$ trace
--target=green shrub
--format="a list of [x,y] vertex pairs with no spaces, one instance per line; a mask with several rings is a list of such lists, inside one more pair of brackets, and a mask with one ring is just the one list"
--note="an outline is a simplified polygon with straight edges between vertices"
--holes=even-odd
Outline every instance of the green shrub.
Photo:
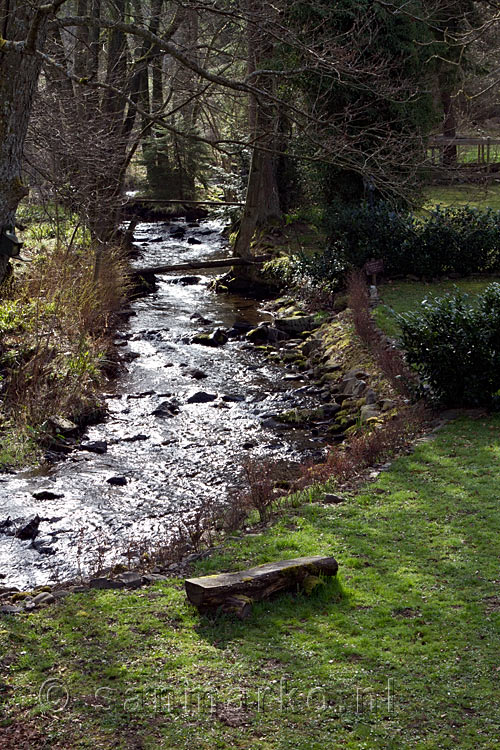
[[315,286],[326,287],[332,291],[336,291],[342,288],[347,274],[349,270],[349,266],[343,256],[342,248],[330,245],[326,251],[309,254],[302,252],[298,253],[295,257],[295,265],[297,277],[311,280]]
[[437,277],[449,274],[468,275],[472,273],[490,273],[500,270],[500,212],[489,209],[485,211],[467,206],[456,208],[442,208],[438,206],[426,217],[420,218],[408,211],[396,211],[385,203],[379,203],[372,206],[365,204],[330,208],[326,219],[329,243],[325,251],[311,255],[298,255],[297,265],[301,274],[317,282],[326,282],[336,289],[342,284],[348,271],[361,268],[371,258],[382,259],[387,276],[414,274],[420,277]]
[[489,404],[500,390],[500,284],[493,283],[481,294],[473,298],[459,292],[440,298],[423,300],[420,310],[397,315],[397,321],[402,331],[401,342],[406,352],[408,363],[417,370],[435,397],[447,405],[457,406]]
[[477,272],[491,272],[500,268],[500,212],[491,209],[483,210],[466,206],[446,209],[437,206],[427,219],[419,221],[415,241],[411,248],[417,263],[413,272],[428,276],[439,276],[451,273],[457,273],[464,276]]
[[296,274],[296,267],[295,259],[288,256],[279,256],[263,264],[262,269],[264,276],[274,282],[279,286],[293,285]]
[[332,245],[342,256],[343,264],[353,268],[361,268],[369,258],[384,259],[386,272],[390,275],[411,272],[411,248],[415,245],[417,221],[409,211],[396,211],[386,203],[379,202],[371,206],[365,203],[352,207],[348,206],[332,208],[327,216],[327,231]]

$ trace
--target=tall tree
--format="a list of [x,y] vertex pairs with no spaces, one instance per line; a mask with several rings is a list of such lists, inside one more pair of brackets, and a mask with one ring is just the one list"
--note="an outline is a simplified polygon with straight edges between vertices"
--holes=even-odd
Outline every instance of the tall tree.
[[[264,0],[184,0],[180,2],[108,0],[75,0],[69,7],[81,15],[64,15],[64,0],[49,3],[0,0],[3,25],[0,59],[0,230],[13,223],[17,204],[25,192],[21,179],[22,150],[41,66],[71,80],[78,104],[67,112],[80,112],[74,123],[89,184],[82,196],[95,235],[105,242],[119,217],[115,210],[106,210],[107,201],[118,201],[126,167],[146,130],[154,124],[179,139],[188,136],[195,142],[205,142],[230,156],[248,148],[252,154],[247,205],[237,244],[238,253],[247,255],[256,225],[280,214],[277,152],[290,151],[282,132],[293,133],[296,154],[318,163],[326,162],[361,177],[367,173],[380,189],[404,189],[415,166],[411,129],[393,126],[409,120],[400,114],[414,102],[415,80],[406,81],[406,59],[417,60],[411,45],[395,47],[387,29],[400,28],[408,2],[330,0],[277,0],[272,5]],[[250,97],[250,123],[237,132],[211,125],[218,112],[236,111],[243,97]],[[183,102],[175,101],[164,81],[165,70],[179,66],[189,89]],[[235,107],[218,106],[218,99],[234,97]],[[194,114],[206,129],[192,132]],[[179,18],[192,19],[182,31]],[[59,50],[47,47],[49,26],[51,44],[60,46]],[[89,214],[96,207],[102,209],[100,218]],[[75,39],[73,51],[69,50],[69,38]],[[209,38],[211,25],[217,31]],[[71,178],[75,183],[80,167]]]
[[247,189],[246,202],[234,248],[236,255],[243,257],[251,257],[251,242],[256,229],[260,225],[264,225],[281,216],[277,178],[277,135],[278,121],[274,77],[268,73],[259,73],[263,69],[269,69],[272,63],[273,49],[272,40],[262,30],[268,12],[275,13],[264,0],[247,0],[248,77],[252,79],[260,91],[267,93],[267,97],[254,95],[250,96],[249,109],[250,141],[252,145],[252,154]]
[[[8,226],[14,227],[17,207],[20,201],[29,192],[22,181],[22,164],[24,144],[31,110],[42,63],[41,58],[35,53],[45,45],[48,23],[51,16],[62,4],[65,0],[56,0],[52,3],[44,4],[40,2],[31,4],[18,0],[0,0],[1,39],[0,44],[0,230],[2,234]],[[4,276],[8,266],[9,257],[3,253],[0,257],[0,281]]]

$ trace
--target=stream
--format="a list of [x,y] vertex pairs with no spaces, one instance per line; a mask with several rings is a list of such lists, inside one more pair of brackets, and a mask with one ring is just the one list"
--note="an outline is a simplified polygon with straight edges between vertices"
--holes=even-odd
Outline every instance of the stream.
[[[273,318],[262,303],[242,297],[216,294],[207,287],[217,273],[205,270],[187,284],[173,274],[159,277],[159,290],[132,303],[133,315],[117,334],[116,343],[127,364],[125,372],[114,382],[112,392],[105,394],[109,415],[103,423],[87,428],[82,443],[105,443],[101,454],[78,449],[59,463],[0,476],[0,584],[25,588],[70,579],[94,562],[98,548],[106,548],[110,561],[130,540],[148,537],[173,527],[207,500],[222,502],[241,482],[241,463],[244,458],[278,460],[289,466],[322,453],[321,440],[300,429],[276,429],[271,416],[293,407],[317,404],[314,387],[278,366],[270,364],[240,336],[217,348],[191,343],[196,334],[252,324]],[[193,225],[183,222],[138,224],[134,240],[142,252],[134,264],[138,267],[224,257],[228,252],[221,221],[207,219]],[[42,519],[35,542],[16,538],[1,521],[28,520],[37,514]]]

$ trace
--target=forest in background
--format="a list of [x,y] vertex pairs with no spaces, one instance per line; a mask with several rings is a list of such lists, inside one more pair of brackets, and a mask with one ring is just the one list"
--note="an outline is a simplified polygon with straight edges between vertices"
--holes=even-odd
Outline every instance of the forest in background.
[[[217,200],[244,204],[228,210],[233,254],[246,260],[263,251],[279,258],[267,268],[267,282],[293,287],[299,277],[329,294],[344,285],[347,273],[374,255],[374,231],[379,232],[377,250],[391,272],[440,274],[461,271],[444,245],[462,247],[477,229],[474,216],[443,230],[439,219],[428,226],[442,238],[439,252],[416,240],[410,210],[420,209],[428,185],[474,183],[479,187],[494,180],[498,163],[476,164],[453,144],[444,144],[437,163],[428,146],[437,133],[450,140],[460,133],[495,136],[500,113],[495,97],[497,81],[498,19],[494,2],[411,1],[267,2],[260,0],[194,1],[57,0],[53,3],[0,3],[3,22],[0,62],[0,91],[4,105],[0,113],[0,274],[6,277],[0,311],[5,464],[21,461],[47,431],[46,417],[60,413],[78,421],[100,417],[99,390],[117,370],[111,339],[119,311],[131,290],[124,224],[130,191],[156,200]],[[243,288],[255,280],[255,267],[237,271]],[[25,243],[12,276],[10,259],[19,256],[16,230]],[[480,227],[494,243],[495,231],[487,217]],[[466,271],[497,268],[491,258],[478,269],[468,265]],[[409,246],[400,222],[412,236]]]
[[[156,198],[192,199],[206,195],[210,188],[226,199],[246,196],[247,203],[236,242],[236,254],[246,255],[256,226],[282,218],[299,206],[361,201],[369,195],[403,203],[418,200],[419,188],[433,176],[426,141],[433,131],[451,137],[465,128],[474,132],[494,123],[498,112],[494,101],[497,42],[496,10],[490,2],[376,2],[328,1],[272,3],[255,0],[216,2],[136,2],[97,0],[60,1],[29,6],[22,3],[4,6],[0,74],[3,108],[0,160],[0,226],[14,226],[16,207],[30,186],[33,200],[58,201],[89,229],[96,249],[110,241],[120,224],[125,187],[139,172],[141,189]],[[456,170],[453,147],[446,148],[440,170]]]

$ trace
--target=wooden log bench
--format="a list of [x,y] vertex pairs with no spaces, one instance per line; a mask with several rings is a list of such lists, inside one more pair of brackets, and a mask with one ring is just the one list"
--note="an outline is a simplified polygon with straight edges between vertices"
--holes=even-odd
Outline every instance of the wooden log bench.
[[185,581],[185,588],[188,599],[203,613],[220,609],[225,612],[232,612],[242,619],[250,615],[253,601],[264,600],[281,591],[296,589],[300,587],[309,593],[321,580],[320,576],[336,576],[338,564],[334,557],[312,556],[263,564],[243,571],[192,578]]

